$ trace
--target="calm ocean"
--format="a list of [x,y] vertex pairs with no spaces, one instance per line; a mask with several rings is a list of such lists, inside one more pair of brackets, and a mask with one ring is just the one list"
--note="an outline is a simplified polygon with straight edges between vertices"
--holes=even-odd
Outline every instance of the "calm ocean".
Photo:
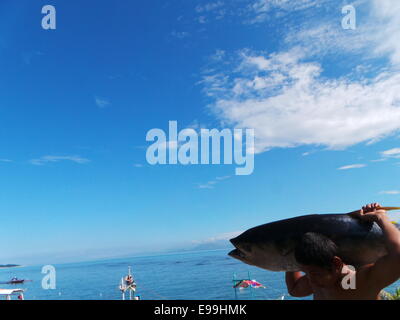
[[[50,299],[61,300],[118,300],[122,298],[118,288],[121,278],[126,275],[128,266],[132,266],[133,274],[138,286],[137,293],[143,299],[149,300],[178,299],[235,299],[235,292],[232,286],[233,275],[236,273],[237,278],[246,278],[249,272],[251,278],[260,282],[267,288],[255,289],[245,289],[236,291],[239,299],[279,299],[284,295],[286,299],[292,299],[287,293],[284,281],[284,273],[274,273],[246,265],[227,256],[228,250],[218,250],[142,257],[138,257],[66,264],[54,265],[56,269],[57,288],[53,290],[43,290],[41,286],[42,277],[41,270],[42,266],[33,266],[0,270],[0,281],[6,281],[15,276],[19,278],[34,280],[23,285],[0,285],[0,288],[26,288],[25,299],[31,299],[46,300]],[[387,289],[393,292],[396,284]]]

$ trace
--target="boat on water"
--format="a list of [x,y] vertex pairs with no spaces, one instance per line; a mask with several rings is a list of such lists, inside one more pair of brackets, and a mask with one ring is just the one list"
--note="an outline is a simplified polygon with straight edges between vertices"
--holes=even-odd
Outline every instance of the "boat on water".
[[119,288],[122,294],[122,300],[126,300],[126,293],[128,293],[128,300],[140,300],[140,296],[136,296],[136,288],[137,286],[131,272],[131,267],[128,267],[128,275],[122,278],[121,279],[121,283],[119,286]]
[[11,281],[6,282],[6,284],[22,284],[26,282],[29,282],[30,280],[23,279],[19,279],[15,277],[10,280]]
[[18,300],[24,300],[24,291],[26,290],[20,289],[0,289],[0,300],[14,300],[11,298],[16,297],[17,299]]

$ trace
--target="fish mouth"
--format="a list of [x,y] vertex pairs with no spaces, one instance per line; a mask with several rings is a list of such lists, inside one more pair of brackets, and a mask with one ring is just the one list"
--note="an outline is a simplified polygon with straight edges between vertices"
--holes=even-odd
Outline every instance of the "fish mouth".
[[232,238],[234,239],[230,239],[230,241],[235,248],[236,249],[234,249],[228,253],[228,255],[236,259],[240,260],[244,260],[246,255],[245,254],[245,253],[238,248],[238,243],[237,238]]
[[230,239],[231,244],[236,248],[234,249],[228,253],[228,255],[234,258],[246,263],[246,259],[247,257],[245,251],[243,251],[240,249],[242,245],[238,239],[237,238]]
[[233,250],[228,253],[228,255],[234,258],[241,260],[245,259],[246,256],[245,255],[242,251],[236,248],[236,249]]

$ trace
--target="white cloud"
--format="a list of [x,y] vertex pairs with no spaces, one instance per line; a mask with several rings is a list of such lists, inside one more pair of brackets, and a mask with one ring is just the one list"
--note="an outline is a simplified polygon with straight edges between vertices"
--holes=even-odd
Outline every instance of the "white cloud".
[[95,102],[98,107],[100,108],[104,108],[108,107],[111,103],[107,100],[103,98],[97,97],[96,95],[95,100]]
[[198,241],[198,240],[191,241],[195,244],[207,244],[212,243],[218,241],[225,240],[229,240],[236,237],[242,233],[244,231],[238,231],[234,232],[231,232],[223,233],[207,239]]
[[381,152],[381,156],[385,158],[400,158],[400,148],[395,148]]
[[354,165],[349,165],[343,166],[337,169],[340,170],[347,170],[361,168],[366,167],[366,165],[364,164],[352,164]]
[[369,46],[373,45],[373,39],[374,32],[371,27],[367,26],[360,27],[355,31],[343,30],[337,23],[337,21],[332,21],[329,19],[326,21],[322,21],[307,23],[298,29],[287,33],[284,41],[291,46],[298,45],[303,46],[304,50],[308,55],[312,55],[341,52],[344,53],[355,53],[360,52]]
[[219,176],[221,177],[217,177],[213,180],[209,181],[206,183],[202,184],[198,184],[198,188],[201,189],[214,189],[217,184],[221,182],[230,178],[232,177],[230,176]]
[[8,159],[0,159],[0,162],[4,162],[7,163],[14,162],[12,160]]
[[200,189],[214,189],[214,188],[213,184],[207,183],[205,184],[199,184],[198,187]]
[[211,60],[212,59],[215,61],[222,61],[224,59],[226,51],[225,53],[225,51],[220,49],[216,49],[215,53],[211,56]]
[[400,194],[400,191],[394,190],[390,190],[392,191],[381,191],[380,194],[391,195],[396,195]]
[[188,32],[180,31],[175,31],[175,30],[171,32],[171,36],[179,39],[183,39],[189,36],[190,34]]
[[251,5],[252,9],[257,13],[261,13],[270,11],[274,9],[282,9],[288,11],[295,11],[307,9],[311,7],[315,7],[321,4],[327,0],[259,0]]
[[203,5],[199,5],[195,7],[196,12],[201,13],[212,11],[213,11],[223,6],[224,4],[224,2],[220,1],[215,1],[217,2],[213,2],[207,3]]
[[373,22],[375,25],[376,31],[376,35],[375,37],[377,45],[375,52],[378,54],[388,54],[391,58],[392,63],[396,64],[400,64],[400,43],[399,39],[400,29],[400,1],[396,0],[372,0],[372,12],[375,18]]
[[306,157],[315,153],[319,151],[317,150],[313,150],[309,151],[302,153],[302,156]]
[[346,78],[328,79],[321,76],[323,69],[321,65],[315,62],[303,62],[304,55],[298,47],[286,52],[276,53],[268,55],[264,53],[254,53],[249,50],[239,51],[235,65],[228,71],[205,75],[202,82],[206,94],[215,100],[210,106],[221,121],[238,127],[255,129],[256,137],[256,151],[261,152],[276,147],[284,148],[305,145],[318,145],[333,149],[342,149],[363,142],[375,142],[400,130],[400,74],[384,72],[371,79],[355,82]]
[[281,18],[289,13],[301,11],[312,8],[315,9],[324,6],[324,4],[328,2],[328,0],[259,0],[255,1],[250,1],[250,2],[244,15],[248,17],[245,23],[255,24],[262,23],[272,17]]
[[[371,144],[400,131],[400,42],[398,38],[400,31],[400,0],[360,0],[352,2],[357,10],[358,25],[356,30],[344,30],[341,26],[341,4],[334,1],[298,0],[259,0],[251,2],[241,14],[242,20],[250,17],[263,22],[262,14],[266,14],[280,23],[279,15],[296,13],[296,19],[286,20],[282,31],[284,42],[278,47],[289,48],[279,52],[256,52],[246,49],[233,54],[222,51],[223,55],[216,54],[217,59],[210,59],[210,64],[214,62],[215,67],[208,66],[200,82],[204,87],[204,92],[211,100],[209,107],[224,126],[255,128],[257,153],[274,148],[288,148],[306,145],[336,149],[344,149],[360,143]],[[351,64],[350,70],[341,70],[338,76],[328,78],[330,70],[338,61],[325,65],[324,56],[328,53]],[[331,12],[337,9],[337,15]]]
[[216,177],[216,180],[220,181],[225,180],[231,178],[231,176],[222,176],[220,177]]
[[200,24],[204,24],[208,21],[207,20],[205,16],[199,16],[197,19],[197,20]]
[[387,161],[387,158],[383,158],[379,159],[371,160],[371,162],[382,162]]
[[88,163],[90,160],[83,158],[79,156],[57,156],[47,155],[49,156],[44,156],[40,158],[30,160],[30,163],[34,165],[43,165],[50,162],[70,161],[80,164]]
[[[226,5],[223,1],[213,1],[215,2],[210,2],[205,4],[199,5],[198,4],[195,8],[196,14],[200,15],[194,19],[201,24],[204,24],[212,20],[220,20],[224,18],[228,13],[227,9],[226,8],[227,6],[232,7],[232,3],[230,2],[229,1]],[[231,11],[230,9],[230,13],[233,14],[236,10]],[[234,4],[233,7],[235,7]]]
[[274,9],[283,9],[289,11],[294,11],[303,10],[308,8],[313,7],[325,1],[323,0],[259,0],[251,5],[252,9],[257,13],[261,13],[270,11]]
[[[284,41],[291,46],[300,45],[311,55],[330,53],[359,53],[365,58],[380,58],[385,56],[389,58],[393,65],[400,65],[400,42],[398,39],[400,32],[400,1],[396,0],[360,0],[354,3],[358,21],[356,30],[344,30],[339,23],[342,16],[340,16],[340,5],[337,5],[339,15],[328,15],[319,11],[315,11],[316,14],[311,14],[315,9],[313,5],[309,18],[299,26],[290,24]],[[362,12],[367,9],[367,13]]]

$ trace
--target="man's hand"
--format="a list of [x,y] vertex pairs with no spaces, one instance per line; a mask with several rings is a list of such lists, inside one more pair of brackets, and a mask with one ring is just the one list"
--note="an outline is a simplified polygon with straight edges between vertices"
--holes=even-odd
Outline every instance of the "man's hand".
[[400,275],[400,232],[390,221],[385,210],[380,209],[380,204],[374,203],[363,207],[361,210],[349,214],[362,220],[374,222],[381,228],[385,242],[385,245],[387,250],[387,254],[376,261],[375,264],[368,268],[359,275],[368,285],[370,289],[374,288],[377,292],[399,279]]
[[354,217],[359,218],[364,221],[377,222],[377,223],[388,218],[385,210],[380,209],[381,207],[379,203],[373,203],[362,207],[362,209],[358,211],[353,212],[350,214]]
[[310,285],[306,276],[301,274],[301,272],[286,272],[285,277],[287,287],[288,291],[289,294],[294,297],[305,297],[310,295],[314,293]]

